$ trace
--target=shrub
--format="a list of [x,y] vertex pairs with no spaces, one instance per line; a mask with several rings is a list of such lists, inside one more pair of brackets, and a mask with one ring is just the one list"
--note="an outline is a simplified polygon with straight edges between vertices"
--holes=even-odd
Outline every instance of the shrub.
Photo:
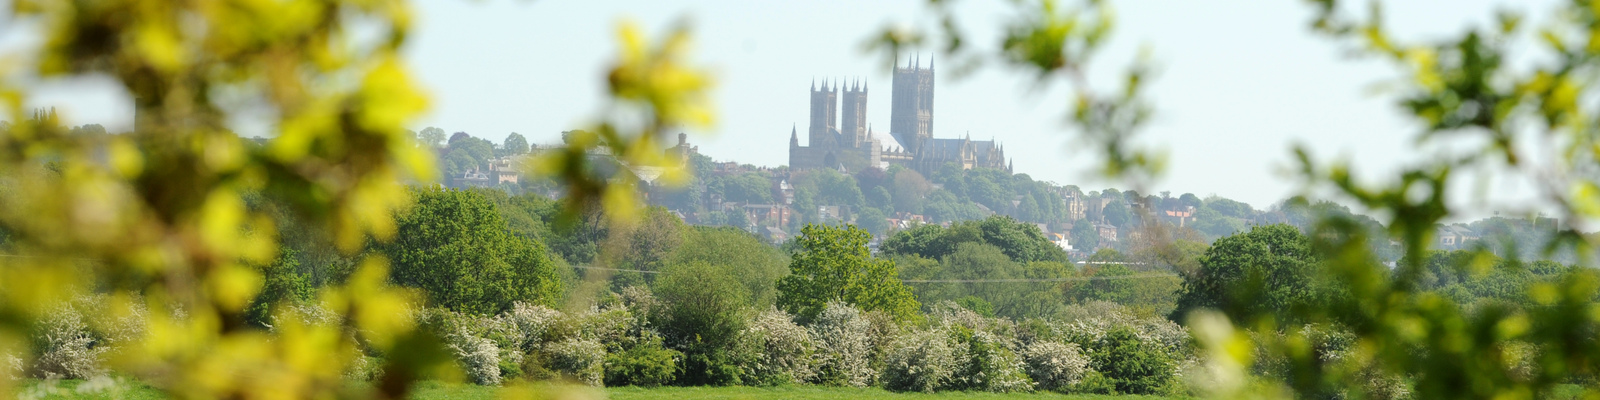
[[564,378],[592,386],[600,386],[604,372],[605,352],[604,346],[594,339],[568,339],[546,345],[543,352],[546,357],[546,365],[553,371],[560,374]]
[[1067,391],[1073,393],[1112,395],[1117,394],[1115,382],[1096,371],[1088,369],[1081,380]]
[[444,337],[446,345],[461,365],[468,376],[474,383],[481,385],[498,385],[502,379],[500,361],[500,349],[490,340],[474,335],[467,331],[465,327],[458,327],[455,331]]
[[962,327],[972,331],[1002,329],[1010,329],[994,327],[990,325],[1009,323],[1005,320],[985,317],[952,301],[943,301],[931,308],[929,315],[934,323],[947,327]]
[[512,309],[496,317],[501,323],[515,326],[521,337],[516,346],[524,353],[534,352],[545,339],[546,335],[563,316],[560,312],[541,305],[518,302],[513,305]]
[[964,331],[960,335],[967,346],[967,358],[963,360],[960,375],[956,378],[957,385],[964,389],[994,392],[1008,392],[1031,391],[1034,384],[1025,373],[1023,363],[1009,347],[1007,339],[986,331],[975,331],[968,336]]
[[1130,327],[1118,326],[1107,332],[1090,352],[1091,366],[1111,381],[1117,392],[1129,394],[1165,394],[1174,389],[1176,362],[1168,351],[1160,346],[1141,339]]
[[744,311],[748,305],[749,291],[730,275],[729,271],[700,261],[670,266],[656,282],[655,290],[663,303],[660,312],[652,313],[652,323],[661,329],[667,346],[683,352],[685,361],[680,382],[692,385],[703,384],[724,385],[740,383],[739,363],[729,351],[735,344],[739,332],[744,329]]
[[683,353],[663,347],[658,336],[653,341],[636,345],[622,352],[606,354],[604,361],[604,383],[608,386],[658,386],[671,382],[679,372],[678,366]]
[[869,311],[863,314],[869,325],[867,338],[870,350],[869,357],[869,368],[874,371],[883,371],[888,354],[892,351],[894,342],[901,333],[903,329],[894,316],[882,311]]
[[605,347],[605,351],[621,351],[634,345],[638,340],[641,333],[654,337],[654,332],[639,332],[639,320],[625,307],[618,306],[612,308],[593,310],[572,314],[564,321],[569,328],[574,330],[572,337],[595,340]]
[[736,358],[746,361],[740,370],[749,384],[771,385],[806,382],[816,377],[816,344],[808,330],[794,323],[791,316],[775,308],[770,309],[757,314],[740,334],[738,349],[745,353]]
[[810,327],[811,333],[817,344],[818,364],[816,382],[828,385],[863,387],[871,383],[873,372],[869,365],[870,347],[868,334],[870,324],[855,307],[839,302],[829,302],[817,316]]
[[20,378],[25,370],[25,364],[22,359],[9,354],[4,354],[0,359],[0,379],[16,379]]
[[1076,344],[1042,341],[1025,346],[1022,352],[1028,374],[1041,389],[1065,392],[1070,390],[1081,381],[1090,370],[1089,368],[1090,360],[1081,352]]
[[37,357],[33,367],[35,376],[47,379],[83,379],[104,374],[103,358],[109,348],[104,343],[98,342],[85,317],[71,304],[65,304],[49,312],[40,322],[33,339]]
[[966,357],[964,351],[951,337],[948,331],[942,329],[934,328],[909,332],[898,337],[886,360],[882,380],[885,388],[890,390],[905,391],[932,392],[948,385],[958,366],[959,360]]

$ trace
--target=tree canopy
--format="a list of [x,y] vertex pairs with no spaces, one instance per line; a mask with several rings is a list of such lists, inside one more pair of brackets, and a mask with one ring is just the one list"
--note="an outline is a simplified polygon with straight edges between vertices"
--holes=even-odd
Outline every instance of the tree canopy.
[[392,263],[391,280],[398,285],[423,289],[430,305],[467,313],[492,314],[510,309],[513,303],[553,304],[561,296],[562,284],[551,260],[540,243],[511,233],[491,202],[477,192],[436,188],[413,189],[413,208],[397,216],[397,240],[376,246]]
[[831,300],[850,304],[867,311],[882,311],[902,320],[914,320],[920,306],[909,289],[898,278],[899,274],[893,261],[873,257],[866,246],[871,234],[853,226],[832,226],[807,224],[797,239],[797,249],[790,263],[790,274],[777,281],[778,307],[806,319],[815,318]]

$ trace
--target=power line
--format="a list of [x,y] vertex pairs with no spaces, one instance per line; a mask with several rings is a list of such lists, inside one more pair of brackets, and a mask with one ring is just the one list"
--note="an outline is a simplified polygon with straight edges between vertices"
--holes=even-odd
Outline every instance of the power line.
[[[1177,274],[1165,273],[1147,273],[1143,274],[1114,276],[1092,277],[1039,278],[1035,279],[952,279],[948,280],[928,279],[920,279],[900,280],[904,283],[1033,283],[1052,282],[1136,279],[1179,276]],[[576,266],[572,268],[626,272],[633,272],[651,274],[660,274],[662,271],[656,271],[610,268],[587,266]]]
[[1178,277],[1178,274],[1140,274],[1136,275],[1115,275],[1115,277],[1078,277],[1056,278],[947,278],[947,280],[936,280],[936,278],[911,278],[900,282],[909,283],[1009,283],[1060,282],[1075,282],[1075,280],[1122,280],[1122,278],[1147,278],[1170,277]]
[[574,265],[573,268],[585,269],[600,270],[614,271],[621,272],[634,272],[650,274],[658,274],[662,272],[660,271],[636,270],[626,269],[606,268],[604,267],[580,266]]

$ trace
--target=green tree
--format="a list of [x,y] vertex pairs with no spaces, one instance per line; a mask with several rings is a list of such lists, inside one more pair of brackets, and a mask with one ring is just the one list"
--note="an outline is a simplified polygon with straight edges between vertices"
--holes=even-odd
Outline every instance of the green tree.
[[698,262],[710,264],[714,267],[724,269],[741,283],[750,295],[750,302],[755,307],[763,309],[774,305],[777,295],[775,284],[779,278],[788,273],[788,256],[762,239],[741,229],[726,227],[714,227],[698,226],[685,229],[683,243],[676,247],[667,258],[667,265],[689,264]]
[[519,155],[528,153],[530,148],[529,144],[524,136],[515,132],[513,132],[507,136],[501,147],[502,150],[509,155]]
[[429,126],[418,132],[417,139],[420,144],[431,147],[440,147],[444,145],[448,135],[443,129]]
[[261,291],[246,309],[245,318],[248,323],[263,328],[270,326],[274,310],[278,305],[305,303],[313,299],[313,288],[306,276],[299,271],[298,252],[292,249],[283,249],[277,261],[261,268],[264,281]]
[[872,257],[866,245],[871,234],[854,226],[846,225],[837,227],[813,224],[806,224],[797,240],[797,249],[790,264],[790,274],[777,282],[779,308],[809,320],[814,317],[831,301],[841,301],[855,306],[865,311],[883,311],[902,321],[917,319],[916,314],[920,306],[909,289],[898,278],[898,272],[893,261]]
[[492,203],[478,192],[435,188],[412,189],[413,208],[397,217],[397,240],[376,247],[392,261],[391,279],[395,284],[422,289],[430,305],[466,313],[493,314],[509,309],[515,301],[551,305],[560,297],[562,284],[543,246],[537,242],[511,234]]
[[1311,240],[1291,225],[1277,224],[1253,227],[1250,231],[1217,240],[1205,253],[1196,272],[1185,276],[1177,308],[1172,316],[1173,320],[1182,320],[1191,311],[1203,308],[1218,310],[1235,319],[1243,321],[1254,315],[1275,315],[1282,321],[1295,321],[1298,310],[1329,304],[1325,287],[1319,283],[1319,256],[1312,251]]
[[1085,252],[1093,250],[1098,247],[1100,238],[1098,229],[1086,219],[1074,222],[1070,231],[1071,243],[1076,250]]
[[745,327],[744,316],[749,307],[749,292],[735,277],[733,271],[700,261],[671,265],[652,287],[664,304],[663,310],[652,318],[652,322],[660,328],[668,346],[684,353],[684,367],[680,383],[694,385],[735,385],[741,382],[739,367],[731,352],[738,334]]
[[1119,228],[1126,228],[1132,226],[1129,224],[1133,219],[1132,213],[1124,199],[1117,198],[1111,201],[1103,209],[1102,213],[1106,222]]
[[890,228],[887,219],[889,216],[878,208],[869,207],[861,210],[857,216],[857,225],[877,237],[882,237],[887,233]]
[[920,174],[913,170],[903,169],[896,172],[893,177],[892,183],[893,187],[892,198],[895,210],[917,214],[923,213],[926,202],[926,198],[933,190],[932,185]]
[[997,247],[1013,260],[1020,263],[1039,261],[1066,262],[1068,257],[1063,250],[1045,237],[1036,225],[1021,222],[1006,216],[992,216],[980,221],[959,222],[947,228],[935,225],[927,225],[899,232],[884,241],[880,250],[887,254],[916,254],[928,259],[939,259],[954,252],[958,244],[968,242],[981,242]]

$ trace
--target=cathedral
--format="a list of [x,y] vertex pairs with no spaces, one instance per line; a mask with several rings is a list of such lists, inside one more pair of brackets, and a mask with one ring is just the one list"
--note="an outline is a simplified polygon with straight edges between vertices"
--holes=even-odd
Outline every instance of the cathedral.
[[800,145],[797,127],[791,129],[790,152],[790,168],[798,170],[824,168],[835,168],[853,172],[869,167],[886,168],[890,165],[901,165],[926,175],[946,164],[955,163],[964,169],[981,168],[1003,169],[1010,172],[1002,147],[993,141],[973,141],[970,137],[955,139],[932,138],[934,86],[934,69],[931,60],[928,68],[922,68],[919,60],[894,69],[892,88],[890,134],[902,146],[885,150],[866,121],[868,86],[860,83],[847,84],[842,89],[839,84],[824,82],[819,88],[814,82],[811,89],[810,116],[807,147]]

